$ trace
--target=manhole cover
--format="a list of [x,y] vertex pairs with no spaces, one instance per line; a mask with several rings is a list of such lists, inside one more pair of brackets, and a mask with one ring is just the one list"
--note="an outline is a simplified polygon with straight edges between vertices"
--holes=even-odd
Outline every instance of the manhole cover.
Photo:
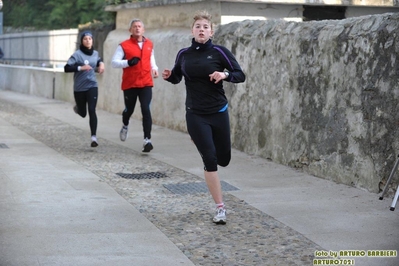
[[[175,194],[190,194],[201,193],[205,193],[209,191],[207,186],[205,182],[193,182],[191,183],[170,184],[164,185],[165,189],[166,188],[170,191]],[[226,182],[222,181],[221,182],[222,191],[233,191],[240,190]]]
[[134,174],[124,173],[115,173],[118,175],[122,177],[122,178],[131,179],[145,179],[160,178],[167,177],[165,173],[159,172],[147,172],[145,173]]

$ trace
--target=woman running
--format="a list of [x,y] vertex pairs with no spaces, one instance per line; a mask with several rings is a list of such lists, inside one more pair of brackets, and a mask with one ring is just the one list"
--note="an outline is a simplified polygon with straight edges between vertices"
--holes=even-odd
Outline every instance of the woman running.
[[213,44],[211,38],[214,33],[210,14],[205,11],[199,11],[194,17],[194,22],[192,26],[193,37],[191,46],[180,50],[177,55],[173,69],[165,69],[161,75],[164,79],[174,84],[179,83],[184,75],[186,88],[186,117],[187,129],[203,160],[205,181],[216,205],[216,214],[213,219],[213,223],[226,224],[226,209],[223,201],[221,185],[218,175],[217,164],[224,167],[229,164],[231,157],[231,151],[230,128],[228,110],[228,102],[223,87],[223,81],[238,83],[245,81],[245,75],[232,53],[225,47]]

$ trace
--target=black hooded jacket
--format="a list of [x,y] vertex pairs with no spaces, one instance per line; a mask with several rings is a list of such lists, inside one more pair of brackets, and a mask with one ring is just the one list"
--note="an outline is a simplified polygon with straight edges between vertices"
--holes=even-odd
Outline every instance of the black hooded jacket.
[[245,75],[232,53],[225,47],[213,44],[209,39],[205,44],[197,43],[193,38],[191,47],[182,49],[178,52],[171,76],[166,80],[174,84],[179,83],[184,75],[187,95],[186,98],[186,111],[193,112],[199,114],[207,114],[216,113],[223,109],[228,103],[223,86],[222,80],[215,84],[214,81],[211,81],[209,75],[216,71],[222,72],[227,70],[229,74],[228,78],[224,80],[234,83],[240,83],[245,81]]

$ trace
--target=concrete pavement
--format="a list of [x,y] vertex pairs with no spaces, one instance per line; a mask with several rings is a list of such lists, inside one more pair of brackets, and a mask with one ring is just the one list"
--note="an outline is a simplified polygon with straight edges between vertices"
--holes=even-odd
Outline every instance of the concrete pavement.
[[[130,204],[104,182],[100,182],[98,177],[81,166],[31,137],[4,120],[0,118],[0,142],[9,148],[0,149],[0,266],[84,265],[171,265],[194,265],[174,244]],[[35,103],[27,98],[13,98],[23,104]],[[0,113],[5,111],[0,108]]]
[[[110,185],[100,179],[97,174],[26,133],[13,123],[13,113],[2,104],[0,108],[0,167],[0,266],[45,265],[209,265],[191,261],[171,235],[165,234]],[[317,248],[308,254],[317,259],[332,258],[323,252],[344,251],[399,250],[399,205],[397,211],[388,211],[393,198],[387,197],[382,201],[378,200],[379,195],[314,177],[264,159],[233,150],[232,162],[228,167],[219,169],[221,179],[239,190],[226,192],[265,214],[272,217],[314,243]],[[199,178],[203,176],[200,158],[195,148],[190,142],[187,134],[154,125],[152,136],[155,149],[146,157],[182,170]],[[0,100],[34,110],[43,116],[59,121],[58,128],[66,125],[88,132],[88,118],[82,119],[72,112],[72,104],[58,101],[0,90]],[[139,153],[141,149],[142,130],[140,121],[131,120],[128,142],[120,142],[118,134],[121,124],[121,116],[98,110],[99,123],[98,136],[100,141],[105,140]],[[346,256],[358,265],[399,265],[399,257],[372,258],[367,256]],[[262,260],[263,265],[311,265],[308,261],[296,264]],[[238,261],[227,265],[245,265]],[[88,147],[80,152],[90,154]],[[89,147],[89,134],[84,137]]]

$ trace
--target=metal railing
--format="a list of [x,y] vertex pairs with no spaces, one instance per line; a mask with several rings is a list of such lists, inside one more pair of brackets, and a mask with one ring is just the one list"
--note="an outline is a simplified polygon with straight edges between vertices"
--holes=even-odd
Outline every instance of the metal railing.
[[4,57],[0,59],[0,63],[11,65],[19,65],[36,67],[55,68],[59,68],[64,66],[71,55],[77,48],[77,41],[78,29],[69,29],[67,30],[55,30],[51,31],[29,32],[6,34],[0,35],[0,46],[4,52]]

